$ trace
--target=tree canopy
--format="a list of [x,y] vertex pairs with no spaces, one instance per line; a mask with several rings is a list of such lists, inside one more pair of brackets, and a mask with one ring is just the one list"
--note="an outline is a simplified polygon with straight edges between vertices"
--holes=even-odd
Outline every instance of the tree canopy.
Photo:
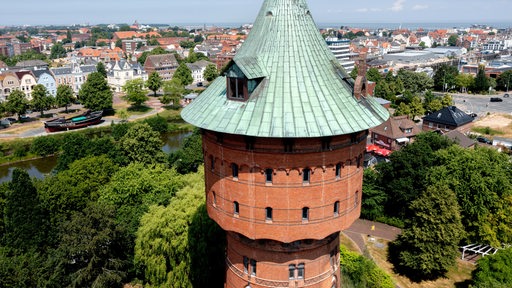
[[188,85],[192,83],[193,81],[192,73],[190,69],[187,67],[185,63],[181,63],[175,72],[173,76],[173,80],[176,79],[180,81],[183,85]]
[[497,252],[496,254],[487,256],[480,259],[479,258],[477,267],[472,274],[473,287],[478,288],[501,288],[512,287],[512,248],[508,248]]
[[25,113],[27,110],[29,103],[29,102],[26,98],[25,93],[19,90],[14,90],[7,98],[7,102],[5,106],[6,111],[14,114],[18,114],[18,120],[20,119],[20,115]]
[[126,94],[123,98],[127,101],[131,103],[135,106],[140,106],[146,101],[149,99],[146,95],[146,91],[144,88],[144,81],[141,79],[134,79],[132,80],[128,80],[122,88],[123,90]]
[[113,93],[108,84],[106,80],[100,72],[94,72],[88,75],[86,82],[82,86],[79,92],[78,97],[84,106],[85,107],[94,111],[103,110],[112,108],[113,100]]
[[47,110],[53,105],[54,99],[49,93],[45,86],[41,84],[39,84],[35,86],[32,92],[32,98],[31,105],[36,111],[40,111],[41,115],[42,117],[44,113],[44,110]]
[[153,72],[149,75],[148,79],[145,84],[147,88],[154,92],[154,96],[157,96],[157,91],[162,87],[163,83],[163,81],[159,74],[157,72]]
[[211,82],[216,79],[219,75],[219,73],[216,66],[213,64],[208,64],[204,72],[204,78],[209,82]]
[[60,107],[64,106],[67,114],[68,111],[68,105],[72,104],[75,100],[74,94],[72,89],[70,86],[66,85],[59,85],[57,88],[56,96],[55,100],[56,104]]

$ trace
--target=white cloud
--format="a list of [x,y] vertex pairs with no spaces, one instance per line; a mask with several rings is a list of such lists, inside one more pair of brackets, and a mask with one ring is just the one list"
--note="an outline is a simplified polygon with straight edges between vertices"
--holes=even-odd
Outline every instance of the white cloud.
[[418,4],[416,5],[411,9],[416,10],[424,10],[429,8],[429,6],[428,5],[424,5]]
[[389,9],[395,12],[398,12],[403,10],[404,8],[404,3],[407,1],[405,0],[396,0],[393,4],[393,6]]
[[364,13],[365,13],[369,11],[369,9],[367,8],[360,8],[355,10],[357,11],[355,12]]

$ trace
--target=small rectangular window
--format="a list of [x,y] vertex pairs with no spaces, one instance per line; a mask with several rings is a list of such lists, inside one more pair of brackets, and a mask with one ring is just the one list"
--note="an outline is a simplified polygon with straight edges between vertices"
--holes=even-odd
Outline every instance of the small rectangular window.
[[295,279],[295,274],[296,266],[294,265],[289,265],[289,279]]
[[302,220],[304,221],[308,221],[309,219],[309,209],[308,207],[304,207],[302,210]]
[[269,207],[267,207],[266,210],[266,220],[271,221],[273,217],[273,209]]
[[244,273],[248,274],[249,270],[249,258],[245,256],[243,257]]
[[270,169],[266,169],[265,172],[266,183],[272,183],[273,181],[273,170],[269,168]]
[[213,156],[210,156],[210,165],[211,163],[210,167],[212,171],[215,169],[215,161]]
[[310,181],[311,169],[307,168],[303,170],[303,183],[310,183]]
[[239,170],[239,168],[237,164],[233,163],[232,164],[232,177],[236,179],[238,178]]
[[304,263],[302,263],[298,265],[298,269],[297,278],[300,279],[304,279],[305,273],[305,267]]
[[334,208],[334,216],[338,216],[339,215],[340,203],[338,200],[336,203],[335,201]]
[[239,203],[235,201],[233,204],[234,208],[234,213],[235,215],[239,215]]
[[337,179],[341,178],[341,170],[342,166],[341,163],[338,163],[336,166],[336,178],[339,178]]
[[252,259],[250,260],[251,268],[251,274],[252,276],[256,276],[256,264],[257,264],[256,260]]

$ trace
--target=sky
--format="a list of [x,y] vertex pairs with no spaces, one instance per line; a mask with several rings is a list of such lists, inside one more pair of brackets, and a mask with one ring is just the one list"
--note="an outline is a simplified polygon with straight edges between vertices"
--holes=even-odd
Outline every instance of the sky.
[[[194,23],[201,24],[236,23],[252,23],[264,0],[205,0],[201,1],[191,0],[48,0],[26,0],[24,1],[9,1],[8,7],[4,5],[0,11],[0,26],[19,25],[55,25],[132,23],[137,19],[139,23],[178,24],[187,24]],[[505,22],[512,23],[512,0],[329,0],[307,0],[309,7],[317,24],[328,23],[344,24],[355,23],[463,23],[484,24]]]

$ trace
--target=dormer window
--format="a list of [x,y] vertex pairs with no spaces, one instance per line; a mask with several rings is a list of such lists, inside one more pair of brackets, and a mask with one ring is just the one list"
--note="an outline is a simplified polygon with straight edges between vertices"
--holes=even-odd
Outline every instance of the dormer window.
[[227,80],[227,89],[228,98],[236,100],[242,100],[242,101],[248,98],[247,79],[245,78],[240,78],[228,77]]

